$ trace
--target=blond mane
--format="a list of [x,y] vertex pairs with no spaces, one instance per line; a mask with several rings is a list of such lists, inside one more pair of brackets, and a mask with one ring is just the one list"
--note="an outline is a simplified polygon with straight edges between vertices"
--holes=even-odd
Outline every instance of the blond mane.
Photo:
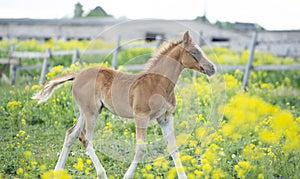
[[172,41],[169,43],[165,43],[160,46],[153,55],[154,56],[150,59],[148,61],[146,64],[146,69],[150,69],[152,67],[157,63],[161,56],[165,55],[172,49],[179,44],[182,43],[182,40],[178,40],[180,41]]

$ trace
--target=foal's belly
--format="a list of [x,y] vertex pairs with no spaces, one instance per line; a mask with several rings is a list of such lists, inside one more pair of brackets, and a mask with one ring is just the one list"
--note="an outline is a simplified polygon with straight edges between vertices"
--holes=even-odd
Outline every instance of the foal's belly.
[[122,104],[118,103],[113,105],[106,104],[104,101],[103,104],[105,107],[107,109],[114,114],[117,115],[121,117],[128,118],[133,118],[133,112],[130,106],[129,105],[127,106],[126,104]]

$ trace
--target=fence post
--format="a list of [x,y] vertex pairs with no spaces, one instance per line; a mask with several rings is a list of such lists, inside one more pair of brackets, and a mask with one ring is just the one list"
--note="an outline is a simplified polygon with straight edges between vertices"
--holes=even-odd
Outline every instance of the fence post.
[[156,43],[155,48],[158,49],[162,43],[163,38],[162,37],[161,35],[157,35],[156,38]]
[[45,54],[44,61],[42,66],[42,70],[40,80],[40,84],[41,84],[45,83],[46,79],[46,75],[48,71],[49,63],[49,59],[51,56],[51,52],[50,48],[47,48]]
[[121,39],[121,37],[119,34],[117,41],[117,46],[113,54],[112,63],[112,67],[115,69],[119,68],[118,67],[118,55],[121,49],[120,43]]
[[[13,85],[17,82],[16,81],[17,65],[15,64],[9,64],[10,66],[10,81],[11,85]],[[13,59],[14,47],[14,45],[12,45],[10,46],[9,59]]]
[[245,91],[246,91],[246,88],[248,84],[248,82],[250,75],[251,71],[253,67],[252,65],[254,57],[254,53],[257,42],[257,37],[258,33],[256,30],[253,34],[252,40],[249,53],[248,58],[248,60],[245,68],[245,72],[243,80],[243,82],[242,86]]
[[75,64],[76,62],[80,57],[78,48],[75,48],[72,58],[72,64]]

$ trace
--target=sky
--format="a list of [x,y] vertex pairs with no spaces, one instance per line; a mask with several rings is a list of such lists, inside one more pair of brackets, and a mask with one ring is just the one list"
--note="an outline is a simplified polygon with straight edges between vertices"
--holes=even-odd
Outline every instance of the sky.
[[112,15],[116,18],[121,18],[126,17],[130,19],[138,19],[149,18],[175,20],[190,20],[194,19],[198,16],[203,16],[205,13],[208,20],[214,23],[217,20],[221,21],[238,22],[249,22],[259,24],[268,30],[291,30],[300,29],[300,0],[216,0],[132,0],[0,0],[0,18],[38,18],[36,19],[69,18],[73,16],[74,6],[77,2],[81,3],[85,12],[86,13],[97,6],[101,6],[107,13]]

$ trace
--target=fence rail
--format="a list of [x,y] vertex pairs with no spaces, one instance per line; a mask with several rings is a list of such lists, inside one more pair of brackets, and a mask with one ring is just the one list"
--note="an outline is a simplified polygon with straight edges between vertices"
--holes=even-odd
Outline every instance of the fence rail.
[[[40,69],[41,67],[40,84],[44,83],[46,79],[46,75],[50,67],[49,62],[53,56],[61,56],[72,55],[72,64],[78,61],[82,61],[81,54],[92,55],[111,54],[112,52],[113,55],[111,64],[113,68],[118,69],[118,55],[121,51],[125,49],[154,47],[158,48],[162,42],[162,38],[159,36],[156,37],[156,42],[143,44],[129,44],[121,45],[121,37],[118,38],[116,47],[113,49],[86,50],[81,50],[81,51],[76,48],[73,50],[51,51],[49,47],[44,53],[40,52],[18,52],[14,51],[14,47],[11,46],[8,59],[0,59],[0,64],[4,64],[4,67],[9,66],[10,68],[10,80],[4,73],[5,68],[0,69],[0,78],[7,83],[12,84],[12,85],[16,83],[16,76],[17,70],[25,70]],[[257,40],[258,33],[256,31],[253,35],[252,41],[249,48],[250,54],[249,52],[248,60],[246,66],[242,65],[219,65],[217,69],[222,71],[239,70],[245,70],[243,81],[243,88],[246,89],[250,75],[252,70],[287,70],[300,69],[300,64],[288,65],[277,65],[273,64],[267,65],[261,65],[253,66],[254,53],[256,46],[260,44]],[[23,58],[35,60],[40,59],[44,59],[43,64],[38,64],[30,66],[22,66],[21,62]],[[129,65],[123,66],[126,70],[131,71],[141,70],[145,68],[145,64],[138,64],[134,65]],[[200,40],[200,45],[204,45],[203,44]]]

